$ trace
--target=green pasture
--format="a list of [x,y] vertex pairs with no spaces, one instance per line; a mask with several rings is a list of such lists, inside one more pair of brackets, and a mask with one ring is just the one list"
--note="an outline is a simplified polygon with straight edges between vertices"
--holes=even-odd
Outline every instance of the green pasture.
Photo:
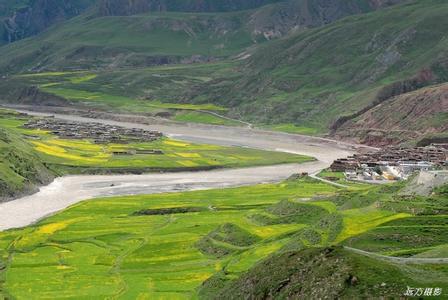
[[[182,66],[177,65],[171,66],[157,66],[148,68],[115,70],[108,72],[77,71],[32,73],[13,76],[13,80],[28,84],[37,86],[44,92],[64,98],[73,104],[99,109],[158,116],[181,122],[203,123],[218,125],[240,126],[244,124],[207,113],[207,111],[225,114],[228,109],[224,106],[213,104],[204,99],[195,104],[187,103],[181,103],[182,93],[187,91],[193,86],[205,84],[215,78],[231,71],[234,64],[226,62],[216,62],[216,63]],[[122,82],[128,82],[124,87]]]
[[267,125],[262,127],[271,130],[279,131],[289,133],[295,134],[314,135],[321,133],[321,129],[314,127],[300,126],[293,124],[289,123],[285,123],[283,124]]
[[55,84],[43,86],[42,89],[43,91],[71,100],[93,105],[100,107],[105,105],[115,109],[123,109],[129,112],[153,112],[159,110],[170,110],[168,109],[177,110],[211,110],[224,111],[227,109],[211,104],[198,104],[200,105],[189,104],[163,103],[159,101],[147,101],[130,98],[129,97],[107,94],[100,92],[92,92],[84,90],[59,87]]
[[214,115],[205,112],[191,111],[185,112],[180,112],[174,116],[173,120],[182,122],[193,123],[201,123],[217,125],[234,126],[240,126],[244,123],[227,119]]

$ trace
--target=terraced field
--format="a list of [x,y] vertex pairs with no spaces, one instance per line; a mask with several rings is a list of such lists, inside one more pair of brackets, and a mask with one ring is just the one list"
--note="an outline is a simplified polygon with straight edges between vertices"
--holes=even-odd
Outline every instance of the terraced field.
[[[59,97],[57,101],[69,102],[74,105],[85,106],[114,111],[160,116],[181,122],[200,123],[233,126],[240,126],[245,124],[237,121],[233,121],[207,112],[216,112],[225,114],[227,108],[208,103],[196,104],[177,103],[181,91],[196,84],[208,82],[213,79],[216,73],[227,72],[232,64],[226,63],[215,63],[202,66],[165,66],[134,70],[123,70],[111,72],[115,75],[110,77],[111,74],[76,71],[72,72],[49,72],[18,75],[10,80],[16,82],[25,83],[36,86],[43,92]],[[132,77],[132,87],[123,88],[119,83]],[[132,90],[140,91],[145,89],[145,97],[138,93],[133,93]],[[116,80],[122,78],[117,82],[111,84],[111,80]]]
[[[384,254],[397,254],[399,249],[410,248],[417,241],[421,247],[421,256],[441,256],[448,241],[444,237],[446,215],[417,216],[412,214],[409,206],[402,209],[385,208],[391,200],[400,201],[396,193],[401,187],[365,187],[355,186],[344,190],[306,177],[299,179],[291,179],[282,183],[227,189],[155,195],[106,198],[83,202],[27,228],[0,233],[0,256],[3,266],[3,292],[19,299],[36,298],[96,298],[110,297],[147,299],[208,298],[216,291],[232,283],[261,261],[276,253],[336,245],[341,243]],[[394,290],[406,289],[404,277],[415,267],[400,267],[353,254],[358,265],[373,264],[398,272],[394,276],[400,280]],[[389,239],[397,239],[397,234],[407,237],[419,236],[419,240],[391,243]],[[442,190],[427,201],[443,203],[447,199]],[[362,276],[369,276],[364,283],[378,280],[379,274],[361,271]],[[447,269],[439,268],[440,274],[448,275]],[[421,274],[430,272],[421,268]]]
[[[192,296],[201,283],[218,271],[225,270],[229,276],[235,277],[261,259],[290,243],[300,230],[313,230],[314,226],[310,220],[277,221],[273,224],[263,224],[255,221],[251,216],[277,205],[278,199],[288,199],[292,201],[302,198],[333,193],[336,189],[326,184],[310,181],[284,183],[276,185],[261,185],[252,187],[173,194],[102,199],[81,203],[61,213],[23,230],[12,230],[0,234],[0,248],[2,252],[2,259],[5,263],[11,257],[6,273],[5,289],[12,295],[19,298],[25,298],[31,295],[38,298],[54,298],[62,293],[68,297],[86,297],[121,296],[125,298],[175,298]],[[327,216],[331,213],[323,208],[321,202],[305,204],[289,202],[293,205],[299,205],[305,210],[318,211],[321,216]]]

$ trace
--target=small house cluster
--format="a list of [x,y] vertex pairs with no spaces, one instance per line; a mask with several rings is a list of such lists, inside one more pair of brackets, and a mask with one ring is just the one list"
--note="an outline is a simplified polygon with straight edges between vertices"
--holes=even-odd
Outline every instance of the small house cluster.
[[99,144],[110,143],[148,142],[154,141],[162,137],[164,135],[157,131],[152,131],[135,128],[127,128],[116,126],[90,122],[88,123],[65,121],[52,118],[44,118],[42,119],[35,119],[31,120],[24,125],[25,128],[30,129],[38,129],[48,131],[64,139],[90,139]]
[[334,171],[344,172],[346,178],[350,180],[369,181],[383,181],[407,179],[412,174],[417,171],[425,171],[447,167],[448,163],[447,159],[448,155],[448,144],[432,144],[431,146],[423,147],[406,148],[388,147],[375,152],[363,154],[356,154],[347,158],[335,160],[330,168]]

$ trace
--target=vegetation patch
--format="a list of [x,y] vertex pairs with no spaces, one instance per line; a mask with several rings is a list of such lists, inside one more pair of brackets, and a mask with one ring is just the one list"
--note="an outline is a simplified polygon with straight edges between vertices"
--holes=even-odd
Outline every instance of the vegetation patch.
[[362,249],[371,252],[375,252],[395,256],[412,256],[448,244],[448,219],[446,215],[441,215],[437,216],[417,216],[391,221],[383,224],[363,234],[351,238],[343,243],[355,248]]
[[234,224],[228,223],[220,225],[220,226],[208,234],[196,243],[196,247],[204,254],[214,256],[218,258],[225,256],[237,251],[247,250],[247,248],[260,240],[260,238],[254,235]]
[[146,209],[138,211],[133,213],[135,215],[149,215],[147,216],[156,215],[165,215],[178,214],[182,214],[194,212],[199,212],[204,210],[204,208],[202,207],[174,207],[172,208],[149,209]]
[[31,145],[25,141],[20,133],[14,131],[15,126],[22,124],[22,120],[20,115],[3,110],[0,113],[0,202],[4,199],[8,199],[20,194],[24,191],[33,189],[34,185],[50,182],[54,175],[39,159]]
[[329,213],[326,210],[316,205],[293,202],[288,200],[283,200],[278,203],[268,208],[266,211],[276,217],[269,222],[280,223],[314,223]]

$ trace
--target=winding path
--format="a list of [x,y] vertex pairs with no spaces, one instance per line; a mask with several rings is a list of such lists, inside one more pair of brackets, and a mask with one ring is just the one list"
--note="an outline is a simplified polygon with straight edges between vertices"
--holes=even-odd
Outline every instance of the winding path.
[[277,182],[287,178],[294,173],[302,172],[315,173],[329,166],[334,159],[347,156],[357,151],[360,146],[334,141],[327,139],[259,130],[247,128],[187,124],[183,125],[168,122],[151,125],[145,125],[136,123],[87,118],[77,116],[41,113],[22,111],[33,115],[42,116],[53,115],[57,118],[67,120],[83,122],[97,122],[133,128],[141,128],[160,131],[169,136],[186,141],[206,143],[229,146],[238,146],[301,154],[315,157],[317,161],[300,164],[293,164],[237,169],[227,169],[199,172],[163,173],[139,175],[112,175],[66,176],[58,178],[35,194],[5,203],[0,204],[0,231],[29,225],[44,217],[52,214],[80,201],[99,197],[146,194],[231,187],[261,183]]
[[383,260],[395,263],[419,264],[448,264],[448,258],[431,258],[409,257],[396,257],[383,255],[376,253],[366,251],[359,249],[344,246],[344,249],[351,251],[351,252],[366,256]]

